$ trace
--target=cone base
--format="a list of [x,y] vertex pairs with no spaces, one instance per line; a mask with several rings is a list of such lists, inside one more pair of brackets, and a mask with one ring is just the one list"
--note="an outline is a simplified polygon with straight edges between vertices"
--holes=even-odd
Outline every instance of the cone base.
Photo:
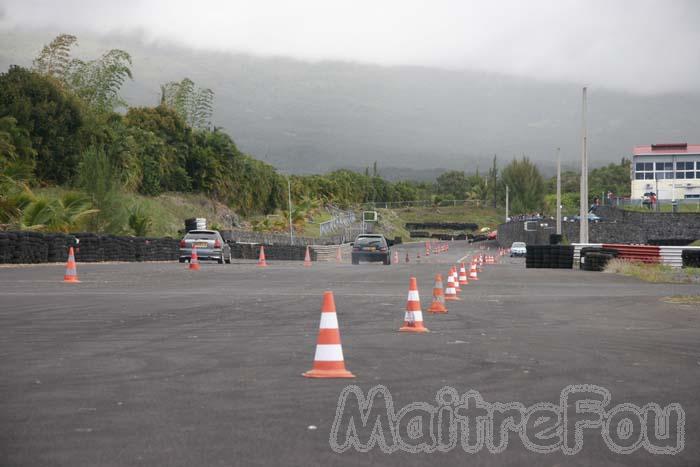
[[265,263],[257,263],[257,266],[262,267],[267,267],[267,264]]
[[302,376],[309,378],[356,378],[353,374],[347,370],[343,369],[329,370],[324,370],[312,369],[302,374]]
[[421,333],[425,333],[430,331],[427,328],[423,327],[406,326],[402,326],[399,330],[399,332],[406,332]]
[[427,311],[431,313],[438,314],[444,314],[448,313],[448,310],[445,308],[440,308],[432,309],[434,308],[429,308]]
[[313,265],[310,263],[304,263],[303,266],[306,267],[310,267]]
[[197,270],[197,271],[201,269],[199,265],[200,264],[191,264],[188,269],[191,270]]
[[468,282],[464,281],[465,282],[460,282],[459,285],[468,285]]
[[77,277],[71,276],[64,276],[64,278],[63,282],[66,283],[80,283],[80,282]]
[[460,301],[461,299],[461,298],[454,296],[456,297],[445,296],[445,300],[448,301]]

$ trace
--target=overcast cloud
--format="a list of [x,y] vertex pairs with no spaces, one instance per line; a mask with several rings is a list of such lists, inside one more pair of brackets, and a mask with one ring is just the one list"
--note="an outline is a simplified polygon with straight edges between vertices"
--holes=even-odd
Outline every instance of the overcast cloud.
[[543,1],[357,0],[347,1],[331,0],[165,1],[0,0],[0,25],[5,28],[49,28],[58,32],[137,33],[146,41],[165,41],[188,47],[266,55],[278,55],[307,60],[335,59],[389,65],[416,65],[487,71],[554,81],[563,81],[642,93],[700,93],[700,2],[673,0],[586,1],[560,0]]

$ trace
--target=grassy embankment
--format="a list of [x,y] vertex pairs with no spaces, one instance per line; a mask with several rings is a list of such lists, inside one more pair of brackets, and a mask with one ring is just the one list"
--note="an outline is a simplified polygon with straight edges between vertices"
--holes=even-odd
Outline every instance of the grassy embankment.
[[700,268],[687,268],[677,269],[667,265],[659,264],[647,264],[639,262],[626,261],[617,259],[613,259],[608,264],[605,270],[606,273],[614,273],[637,278],[644,281],[654,283],[695,283],[700,284]]

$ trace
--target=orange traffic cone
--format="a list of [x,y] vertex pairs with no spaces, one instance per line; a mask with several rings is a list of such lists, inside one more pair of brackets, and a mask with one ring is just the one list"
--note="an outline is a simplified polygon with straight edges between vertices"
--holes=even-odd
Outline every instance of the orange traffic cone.
[[394,251],[394,253],[392,263],[395,264],[399,264],[399,260],[398,251]]
[[66,266],[66,271],[64,277],[64,282],[69,283],[79,283],[80,281],[78,280],[76,264],[74,254],[74,250],[72,246],[69,249],[68,258]]
[[309,245],[308,247],[307,245],[306,249],[304,261],[303,265],[306,267],[310,267],[312,265],[311,261]]
[[445,290],[445,300],[456,301],[461,300],[457,295],[455,287],[455,283],[452,275],[449,275],[447,281],[447,286]]
[[433,300],[430,307],[427,311],[434,313],[447,313],[448,311],[445,305],[445,299],[443,289],[442,276],[438,273],[435,278],[435,284],[433,290]]
[[470,266],[469,279],[473,281],[479,281],[478,277],[476,263],[473,261]]
[[462,262],[460,266],[459,272],[458,283],[461,285],[468,285],[467,273],[466,271],[465,264]]
[[341,247],[339,244],[336,254],[336,261],[340,263],[342,262],[342,254]]
[[458,274],[456,267],[452,266],[450,270],[450,273],[452,277],[455,287],[455,289],[458,293],[462,291],[459,285]]
[[188,268],[191,270],[200,270],[200,264],[198,258],[198,256],[196,250],[196,245],[192,245],[192,248],[190,260]]
[[259,260],[257,264],[257,265],[261,267],[266,267],[267,265],[264,251],[264,247],[262,244],[260,247]]
[[345,368],[344,360],[333,294],[331,291],[324,292],[321,314],[321,317],[314,360],[312,369],[304,373],[303,376],[311,378],[352,378],[356,377]]
[[402,332],[428,332],[428,329],[423,326],[423,321],[419,295],[417,287],[417,282],[415,277],[411,277],[410,279],[408,296],[406,308],[404,325],[398,330]]

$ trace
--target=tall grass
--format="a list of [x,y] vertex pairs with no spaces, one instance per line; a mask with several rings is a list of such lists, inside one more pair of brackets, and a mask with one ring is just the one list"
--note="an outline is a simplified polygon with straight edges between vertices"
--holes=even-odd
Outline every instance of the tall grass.
[[604,272],[624,275],[637,278],[644,281],[654,283],[691,283],[700,282],[700,268],[687,268],[677,269],[668,265],[660,264],[650,264],[619,259],[613,259],[608,262]]

